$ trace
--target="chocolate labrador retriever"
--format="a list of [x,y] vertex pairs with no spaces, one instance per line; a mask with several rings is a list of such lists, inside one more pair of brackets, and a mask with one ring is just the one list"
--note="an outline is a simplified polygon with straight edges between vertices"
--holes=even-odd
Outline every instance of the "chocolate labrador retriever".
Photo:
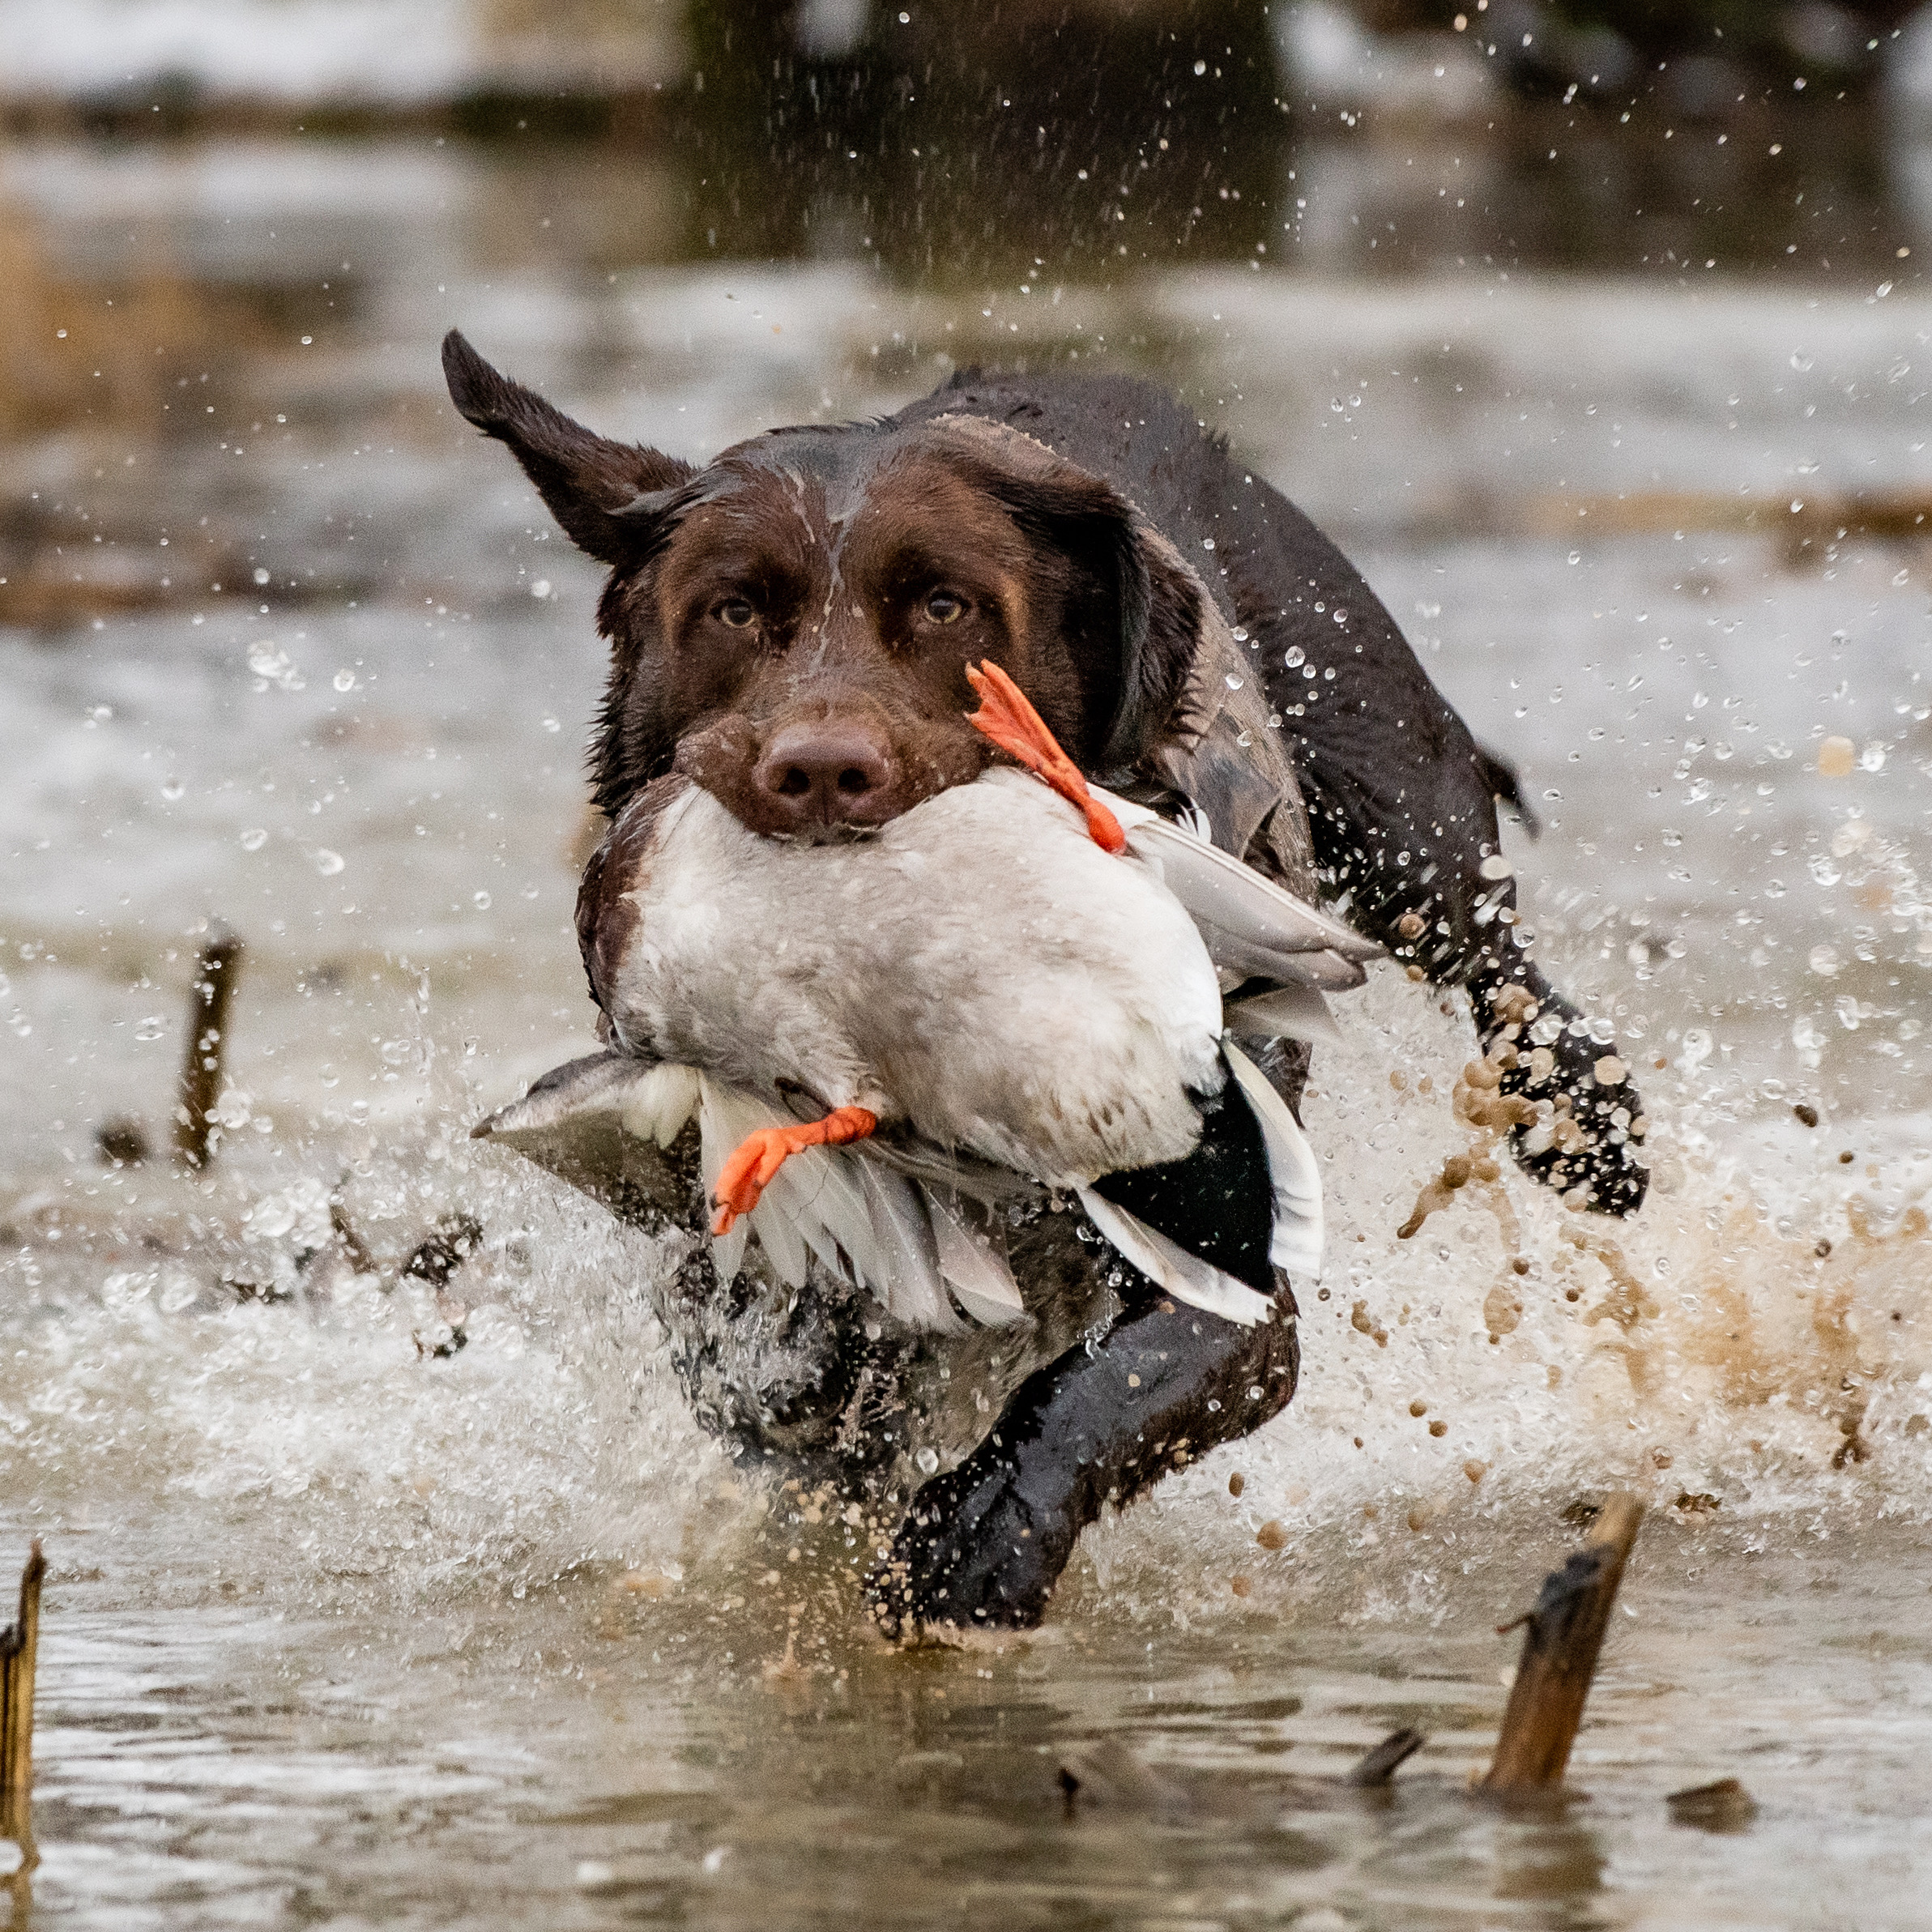
[[[1467,992],[1520,1163],[1581,1206],[1627,1215],[1643,1200],[1640,1104],[1627,1083],[1598,1078],[1608,1048],[1545,979],[1524,946],[1497,831],[1498,798],[1518,804],[1512,775],[1478,748],[1358,574],[1310,522],[1161,390],[1133,378],[966,373],[882,422],[773,430],[702,467],[598,436],[493,369],[453,331],[443,360],[457,409],[511,450],[568,535],[611,570],[597,612],[613,661],[590,760],[595,803],[612,817],[654,779],[680,771],[758,833],[808,839],[859,837],[986,767],[988,741],[970,726],[969,664],[1004,668],[1091,779],[1152,803],[1183,793],[1204,812],[1216,842],[1295,889],[1320,893],[1422,978]],[[1013,1260],[1034,1319],[1027,1337],[906,1335],[834,1278],[778,1297],[753,1264],[722,1283],[710,1264],[690,1136],[661,1154],[610,1125],[602,1137],[501,1134],[642,1225],[680,1237],[682,1256],[657,1300],[694,1408],[742,1456],[892,1506],[917,1488],[872,1579],[873,1606],[889,1631],[936,1623],[1022,1627],[1039,1621],[1081,1528],[1193,1456],[1256,1428],[1290,1400],[1299,1363],[1290,1287],[1273,1281],[1280,1320],[1247,1329],[1164,1300],[1064,1204],[1043,1197],[1013,1209]],[[1238,1187],[1209,1187],[1181,1208],[1224,1240],[1252,1209]],[[1306,1081],[1307,1048],[1282,1042],[1262,1064],[1292,1106]],[[580,1077],[584,1061],[539,1082],[531,1102]]]

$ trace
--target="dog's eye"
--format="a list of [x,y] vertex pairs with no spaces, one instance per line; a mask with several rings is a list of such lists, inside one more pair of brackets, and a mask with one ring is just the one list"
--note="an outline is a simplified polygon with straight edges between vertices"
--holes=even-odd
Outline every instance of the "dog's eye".
[[928,598],[924,607],[926,614],[933,621],[941,624],[950,624],[964,615],[967,608],[966,600],[954,591],[942,589],[933,591]]
[[735,629],[748,628],[754,622],[757,612],[750,600],[740,597],[726,599],[716,607],[714,614],[727,627]]

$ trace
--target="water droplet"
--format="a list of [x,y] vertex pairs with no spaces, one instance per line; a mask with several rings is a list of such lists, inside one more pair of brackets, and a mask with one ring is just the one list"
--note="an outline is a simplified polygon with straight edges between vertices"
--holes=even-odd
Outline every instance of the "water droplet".
[[1808,373],[1814,365],[1814,358],[1801,352],[1793,352],[1789,359],[1789,365],[1793,369],[1800,373]]
[[1567,556],[1567,563],[1572,565],[1576,565],[1580,563],[1580,551],[1572,550]]
[[1291,669],[1298,667],[1305,662],[1305,654],[1302,647],[1296,646],[1290,648],[1284,658],[1285,667]]
[[379,1049],[379,1056],[386,1065],[399,1066],[409,1057],[411,1050],[409,1041],[398,1039],[383,1042]]
[[159,1016],[146,1016],[137,1023],[134,1035],[135,1040],[144,1043],[151,1043],[161,1038],[164,1030],[163,1021]]
[[296,1224],[298,1211],[295,1202],[285,1194],[266,1197],[246,1217],[252,1234],[262,1239],[275,1239],[287,1234]]
[[271,579],[271,574],[266,568],[258,566],[253,571],[253,581],[258,586],[267,586]]
[[1481,877],[1487,881],[1503,881],[1514,876],[1513,865],[1505,856],[1497,853],[1482,859],[1478,868]]
[[246,658],[249,667],[258,678],[289,691],[301,690],[305,683],[291,659],[274,638],[260,638],[249,644]]
[[1841,964],[1840,957],[1835,949],[1827,944],[1813,947],[1808,957],[1810,971],[1823,977],[1833,977],[1840,971]]
[[252,828],[244,831],[241,837],[240,842],[244,850],[249,852],[259,851],[267,841],[269,834],[264,828]]
[[936,1472],[939,1461],[937,1452],[931,1446],[921,1448],[916,1453],[914,1460],[922,1473],[929,1475]]
[[332,680],[334,689],[339,693],[347,693],[354,689],[356,682],[353,671],[347,668],[342,668],[335,673]]
[[531,593],[532,597],[540,600],[545,599],[550,596],[552,590],[550,581],[546,578],[540,578],[531,585]]
[[1239,675],[1230,672],[1226,675],[1225,682],[1230,691],[1237,691],[1243,688],[1244,680]]
[[488,910],[492,904],[492,896],[487,890],[479,890],[473,894],[473,904],[480,910]]
[[1856,760],[1855,747],[1849,738],[1835,735],[1826,737],[1820,744],[1816,767],[1820,775],[1833,778],[1848,776],[1853,768]]
[[318,872],[324,876],[334,876],[342,872],[346,863],[339,854],[323,847],[313,855],[314,863]]
[[184,795],[186,787],[177,777],[170,776],[163,783],[160,788],[160,793],[163,799],[171,802],[177,800]]
[[1193,72],[1196,77],[1204,76],[1207,70],[1207,62],[1203,58],[1197,58],[1193,66]]

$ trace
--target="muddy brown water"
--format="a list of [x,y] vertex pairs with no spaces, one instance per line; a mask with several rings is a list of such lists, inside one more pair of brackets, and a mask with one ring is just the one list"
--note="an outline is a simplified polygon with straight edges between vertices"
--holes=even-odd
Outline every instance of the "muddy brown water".
[[[7,1880],[14,1922],[111,1926],[735,1924],[1909,1927],[1926,1922],[1932,1688],[1926,989],[1932,982],[1932,646],[1923,548],[1897,534],[1788,540],[1789,505],[1932,494],[1923,399],[1932,307],[1903,271],[1662,278],[1420,254],[1397,274],[1343,241],[1279,273],[1235,254],[1102,271],[1092,254],[906,276],[855,242],[760,263],[696,255],[675,159],[439,146],[432,137],[334,145],[219,139],[154,148],[19,142],[0,153],[10,340],[0,655],[0,1561],[49,1546],[33,1870]],[[1545,834],[1509,838],[1543,954],[1625,1042],[1656,1126],[1653,1203],[1627,1227],[1582,1222],[1511,1175],[1395,1239],[1419,1188],[1465,1141],[1448,1102],[1467,1025],[1390,975],[1343,1006],[1348,1044],[1318,1062],[1308,1125],[1329,1172],[1330,1258],[1307,1307],[1303,1392],[1282,1420],[1088,1537],[1044,1632],[968,1651],[900,1655],[867,1638],[855,1589],[876,1526],[731,1466],[687,1420],[644,1302],[651,1247],[466,1130],[589,1035],[569,924],[582,740],[599,676],[591,571],[439,397],[433,350],[450,324],[599,426],[698,456],[765,425],[887,409],[974,358],[1051,356],[1162,375],[1342,538],[1484,739],[1520,760]],[[1472,1803],[1514,1648],[1495,1634],[1567,1546],[1567,1507],[1616,1482],[1652,1504],[1572,1768],[1573,1806],[1515,1816]],[[203,1180],[99,1161],[96,1128],[128,1115],[164,1142],[192,958],[211,917],[245,937],[219,1161]],[[483,1246],[456,1277],[467,1347],[427,1287],[356,1277],[328,1226],[334,1194],[388,1276],[441,1216],[474,1213]],[[1300,156],[1327,236],[1399,192],[1401,152],[1337,147]],[[1385,1799],[1351,1798],[1332,1778],[1399,1723],[1431,1734]],[[1672,1822],[1667,1793],[1734,1775],[1759,1812],[1725,1833]],[[1132,1750],[1150,1776],[1065,1803],[1059,1766],[1102,1745]]]

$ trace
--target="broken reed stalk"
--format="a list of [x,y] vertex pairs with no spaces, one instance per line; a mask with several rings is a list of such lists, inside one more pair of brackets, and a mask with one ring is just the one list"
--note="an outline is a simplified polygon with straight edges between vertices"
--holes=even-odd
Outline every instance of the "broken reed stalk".
[[219,1096],[228,1013],[243,950],[241,940],[219,925],[210,933],[199,953],[189,1006],[189,1034],[183,1063],[173,1140],[178,1159],[192,1171],[205,1167],[210,1158],[213,1128],[210,1117]]
[[1425,1734],[1413,1727],[1404,1727],[1392,1733],[1358,1760],[1343,1781],[1358,1789],[1384,1788],[1392,1783],[1394,1772],[1427,1742]]
[[0,1795],[11,1800],[23,1797],[31,1784],[35,1670],[41,1586],[46,1567],[41,1542],[36,1539],[21,1577],[17,1622],[0,1631]]
[[1527,1626],[1521,1657],[1508,1699],[1496,1751],[1482,1789],[1505,1794],[1550,1789],[1560,1785],[1583,1712],[1614,1597],[1643,1514],[1643,1504],[1628,1493],[1617,1492],[1605,1500],[1584,1546],[1546,1579],[1535,1609],[1521,1620]]

